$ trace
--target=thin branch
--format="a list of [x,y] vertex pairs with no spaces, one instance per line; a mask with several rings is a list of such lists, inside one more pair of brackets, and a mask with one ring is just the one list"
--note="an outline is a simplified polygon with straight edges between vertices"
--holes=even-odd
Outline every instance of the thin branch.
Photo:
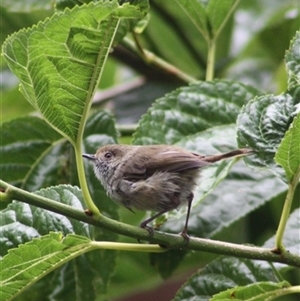
[[137,50],[136,44],[129,39],[125,37],[122,42],[123,45],[128,48],[135,53],[143,58],[148,64],[152,64],[152,65],[177,78],[187,83],[196,82],[197,80],[184,72],[173,65],[156,56],[155,54],[143,48],[143,52],[142,55],[138,48]]
[[266,261],[283,263],[300,268],[300,257],[295,254],[290,254],[289,252],[285,252],[278,254],[269,249],[251,246],[241,245],[214,240],[190,237],[188,245],[182,236],[155,231],[153,236],[149,237],[148,231],[110,219],[102,215],[93,217],[88,215],[83,211],[38,195],[15,187],[0,180],[0,187],[5,189],[6,198],[23,202],[58,213],[63,215],[92,225],[110,230],[120,234],[141,240],[144,240],[159,244],[168,249],[177,248],[202,251],[231,256]]

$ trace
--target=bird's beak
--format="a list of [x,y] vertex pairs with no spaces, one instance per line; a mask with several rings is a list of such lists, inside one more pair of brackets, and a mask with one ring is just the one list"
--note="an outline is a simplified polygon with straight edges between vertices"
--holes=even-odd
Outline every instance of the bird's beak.
[[95,155],[87,154],[85,154],[81,155],[85,158],[89,159],[87,160],[92,160],[92,161],[96,160],[96,159]]

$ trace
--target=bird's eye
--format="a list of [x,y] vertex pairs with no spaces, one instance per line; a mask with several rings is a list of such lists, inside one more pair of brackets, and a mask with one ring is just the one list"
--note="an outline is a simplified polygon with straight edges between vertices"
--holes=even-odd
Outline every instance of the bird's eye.
[[106,159],[110,159],[112,157],[112,153],[108,152],[104,154],[104,156]]

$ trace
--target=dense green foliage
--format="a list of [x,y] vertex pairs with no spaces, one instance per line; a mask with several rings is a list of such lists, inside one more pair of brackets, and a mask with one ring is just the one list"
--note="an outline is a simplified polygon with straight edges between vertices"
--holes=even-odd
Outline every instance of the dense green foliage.
[[[0,256],[0,300],[113,300],[143,289],[153,289],[171,275],[191,275],[171,300],[274,300],[296,300],[294,293],[300,293],[299,274],[295,268],[300,265],[300,184],[300,49],[299,14],[297,1],[195,0],[125,0],[73,1],[69,0],[45,1],[3,0],[2,4],[2,63],[0,157]],[[196,189],[188,231],[191,237],[207,238],[215,247],[205,249],[205,241],[191,240],[191,246],[176,245],[180,237],[156,234],[151,238],[137,227],[147,212],[131,213],[111,202],[95,177],[91,166],[83,163],[81,152],[94,153],[99,146],[111,143],[130,143],[134,144],[174,144],[205,155],[228,151],[240,147],[251,147],[255,153],[242,160],[227,160],[205,168]],[[176,234],[180,232],[185,220],[186,208],[181,208],[157,220],[155,224],[159,231]],[[174,249],[166,252],[157,243],[170,244]],[[218,244],[218,240],[235,243],[231,248]],[[150,241],[151,245],[135,243],[139,238]],[[243,243],[256,246],[243,249]],[[81,215],[86,208],[88,215]]]

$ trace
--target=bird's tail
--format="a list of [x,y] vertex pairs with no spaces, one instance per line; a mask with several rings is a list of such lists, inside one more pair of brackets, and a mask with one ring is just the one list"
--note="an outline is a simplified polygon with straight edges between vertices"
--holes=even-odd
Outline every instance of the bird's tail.
[[219,161],[225,159],[233,157],[249,155],[250,154],[255,152],[251,149],[246,149],[246,148],[244,149],[239,149],[235,150],[225,153],[223,153],[216,155],[205,156],[200,159],[203,160],[203,161],[211,163]]

